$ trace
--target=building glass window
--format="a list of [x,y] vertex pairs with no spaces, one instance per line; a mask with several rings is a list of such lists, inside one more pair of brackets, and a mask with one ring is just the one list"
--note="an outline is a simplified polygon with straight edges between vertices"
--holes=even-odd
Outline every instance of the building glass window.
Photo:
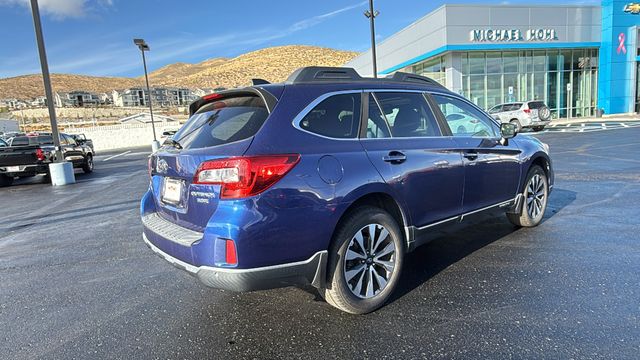
[[433,79],[444,85],[446,84],[446,69],[444,61],[444,57],[438,57],[417,64],[412,67],[411,71],[416,74],[428,77]]
[[583,116],[592,116],[597,103],[597,93],[598,49],[556,49],[552,50],[495,51],[462,53],[462,94],[482,108],[487,109],[501,102],[543,100],[550,108],[554,117]]

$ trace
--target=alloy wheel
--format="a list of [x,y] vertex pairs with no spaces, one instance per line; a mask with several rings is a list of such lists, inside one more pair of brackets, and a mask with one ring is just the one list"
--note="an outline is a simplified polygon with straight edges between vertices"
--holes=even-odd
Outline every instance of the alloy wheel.
[[544,181],[540,174],[535,174],[530,180],[527,186],[526,201],[527,210],[529,217],[533,220],[538,218],[542,213],[545,206],[546,198],[546,189]]
[[344,277],[351,292],[358,297],[363,299],[370,298],[375,296],[384,290],[392,276],[395,266],[395,262],[396,246],[388,230],[383,226],[379,224],[368,224],[360,229],[352,238],[349,243],[347,249],[344,264]]

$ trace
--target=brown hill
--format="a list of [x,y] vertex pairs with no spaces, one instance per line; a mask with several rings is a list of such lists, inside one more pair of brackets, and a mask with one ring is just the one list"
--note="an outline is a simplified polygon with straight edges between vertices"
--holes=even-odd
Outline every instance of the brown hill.
[[[250,52],[229,60],[221,59],[215,59],[196,64],[191,68],[193,72],[185,76],[156,76],[154,71],[154,83],[169,86],[183,86],[192,88],[201,87],[213,88],[220,87],[234,87],[249,84],[252,78],[261,78],[273,82],[277,82],[285,80],[289,74],[299,67],[310,66],[340,66],[355,57],[358,53],[311,46],[292,45],[268,48]],[[214,63],[204,64],[209,61],[215,61]]]
[[[356,52],[344,51],[311,46],[293,45],[267,48],[247,53],[231,59],[221,58],[212,58],[196,64],[176,63],[165,66],[149,74],[151,85],[196,88],[236,87],[249,84],[251,78],[260,78],[274,82],[282,81],[295,69],[305,66],[340,66],[356,56]],[[77,90],[83,90],[100,93],[144,84],[144,77],[133,78],[113,77],[96,77],[80,75],[52,74],[53,91],[66,92]],[[29,99],[44,95],[41,75],[26,75],[16,77],[0,79],[0,99],[8,98]]]
[[[134,86],[141,84],[139,80],[130,78],[106,77],[97,77],[81,75],[61,74],[51,74],[51,80],[54,91],[59,92],[69,92],[75,90],[84,90],[97,93],[108,92],[114,89],[119,89]],[[44,95],[44,90],[42,76],[39,74],[35,75],[27,75],[9,78],[0,79],[0,99],[13,98],[28,100]]]

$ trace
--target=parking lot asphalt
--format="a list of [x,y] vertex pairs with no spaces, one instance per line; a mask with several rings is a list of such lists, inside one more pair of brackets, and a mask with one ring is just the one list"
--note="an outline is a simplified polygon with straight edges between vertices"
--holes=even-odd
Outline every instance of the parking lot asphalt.
[[638,156],[640,128],[626,128],[607,131],[578,133],[548,133],[535,135],[550,144],[557,178],[544,221],[538,228],[516,229],[502,216],[425,245],[409,255],[397,294],[387,306],[367,316],[345,315],[324,302],[313,289],[290,288],[241,294],[206,288],[184,273],[157,257],[143,244],[137,203],[148,185],[145,150],[99,155],[93,175],[77,174],[77,185],[54,188],[37,178],[18,181],[15,186],[0,189],[0,357],[8,359],[139,358],[376,358],[637,358],[640,350],[640,160]]

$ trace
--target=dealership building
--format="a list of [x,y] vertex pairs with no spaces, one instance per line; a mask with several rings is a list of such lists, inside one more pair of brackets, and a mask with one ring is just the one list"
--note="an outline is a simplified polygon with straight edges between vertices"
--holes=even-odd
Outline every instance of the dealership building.
[[[557,118],[594,116],[597,108],[603,109],[606,114],[638,112],[640,104],[638,92],[640,52],[636,41],[640,24],[640,4],[623,1],[604,0],[599,6],[444,5],[379,43],[376,47],[378,74],[384,75],[399,71],[415,73],[433,78],[448,88],[465,96],[485,109],[504,102],[535,100],[544,100]],[[345,65],[354,68],[363,75],[372,75],[371,51],[367,51]]]

